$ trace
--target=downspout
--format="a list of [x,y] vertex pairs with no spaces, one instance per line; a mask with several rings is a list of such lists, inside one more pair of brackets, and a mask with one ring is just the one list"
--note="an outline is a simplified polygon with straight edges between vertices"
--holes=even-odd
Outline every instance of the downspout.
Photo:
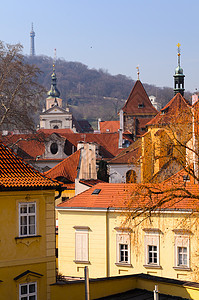
[[109,251],[109,214],[108,216],[109,212],[109,208],[107,208],[106,213],[106,277],[110,277],[110,266]]

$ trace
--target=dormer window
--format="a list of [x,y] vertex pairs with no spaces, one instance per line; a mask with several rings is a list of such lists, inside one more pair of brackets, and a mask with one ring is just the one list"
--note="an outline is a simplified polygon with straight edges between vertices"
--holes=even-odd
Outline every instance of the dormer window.
[[138,104],[138,108],[144,108],[144,103],[140,103],[142,104]]
[[183,175],[183,181],[185,182],[190,181],[190,176],[188,175]]

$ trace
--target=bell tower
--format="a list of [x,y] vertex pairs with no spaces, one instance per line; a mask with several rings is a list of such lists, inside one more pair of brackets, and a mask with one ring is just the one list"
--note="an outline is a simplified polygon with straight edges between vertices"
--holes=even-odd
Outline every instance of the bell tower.
[[178,92],[179,93],[183,96],[184,96],[184,79],[185,75],[183,74],[183,70],[180,65],[180,57],[181,55],[180,50],[180,46],[182,46],[178,43],[177,45],[178,49],[178,65],[175,71],[175,75],[173,76],[174,78],[174,94],[175,96]]

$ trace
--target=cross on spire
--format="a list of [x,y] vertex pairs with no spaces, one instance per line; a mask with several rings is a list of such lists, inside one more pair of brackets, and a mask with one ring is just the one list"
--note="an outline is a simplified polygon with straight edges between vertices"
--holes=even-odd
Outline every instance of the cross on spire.
[[135,68],[137,69],[137,73],[138,79],[136,80],[139,80],[139,76],[140,72],[139,71],[139,65]]

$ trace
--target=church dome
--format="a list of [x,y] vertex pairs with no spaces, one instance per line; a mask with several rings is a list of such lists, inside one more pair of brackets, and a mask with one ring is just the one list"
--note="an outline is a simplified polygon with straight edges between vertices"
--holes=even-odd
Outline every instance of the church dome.
[[183,75],[183,69],[178,65],[176,69],[175,70],[175,74],[177,75],[180,74],[178,75]]
[[53,72],[51,76],[51,88],[48,92],[48,94],[47,92],[48,97],[52,97],[57,98],[55,97],[59,98],[60,94],[59,90],[57,89],[56,82],[57,78],[56,80],[56,75],[54,71]]

